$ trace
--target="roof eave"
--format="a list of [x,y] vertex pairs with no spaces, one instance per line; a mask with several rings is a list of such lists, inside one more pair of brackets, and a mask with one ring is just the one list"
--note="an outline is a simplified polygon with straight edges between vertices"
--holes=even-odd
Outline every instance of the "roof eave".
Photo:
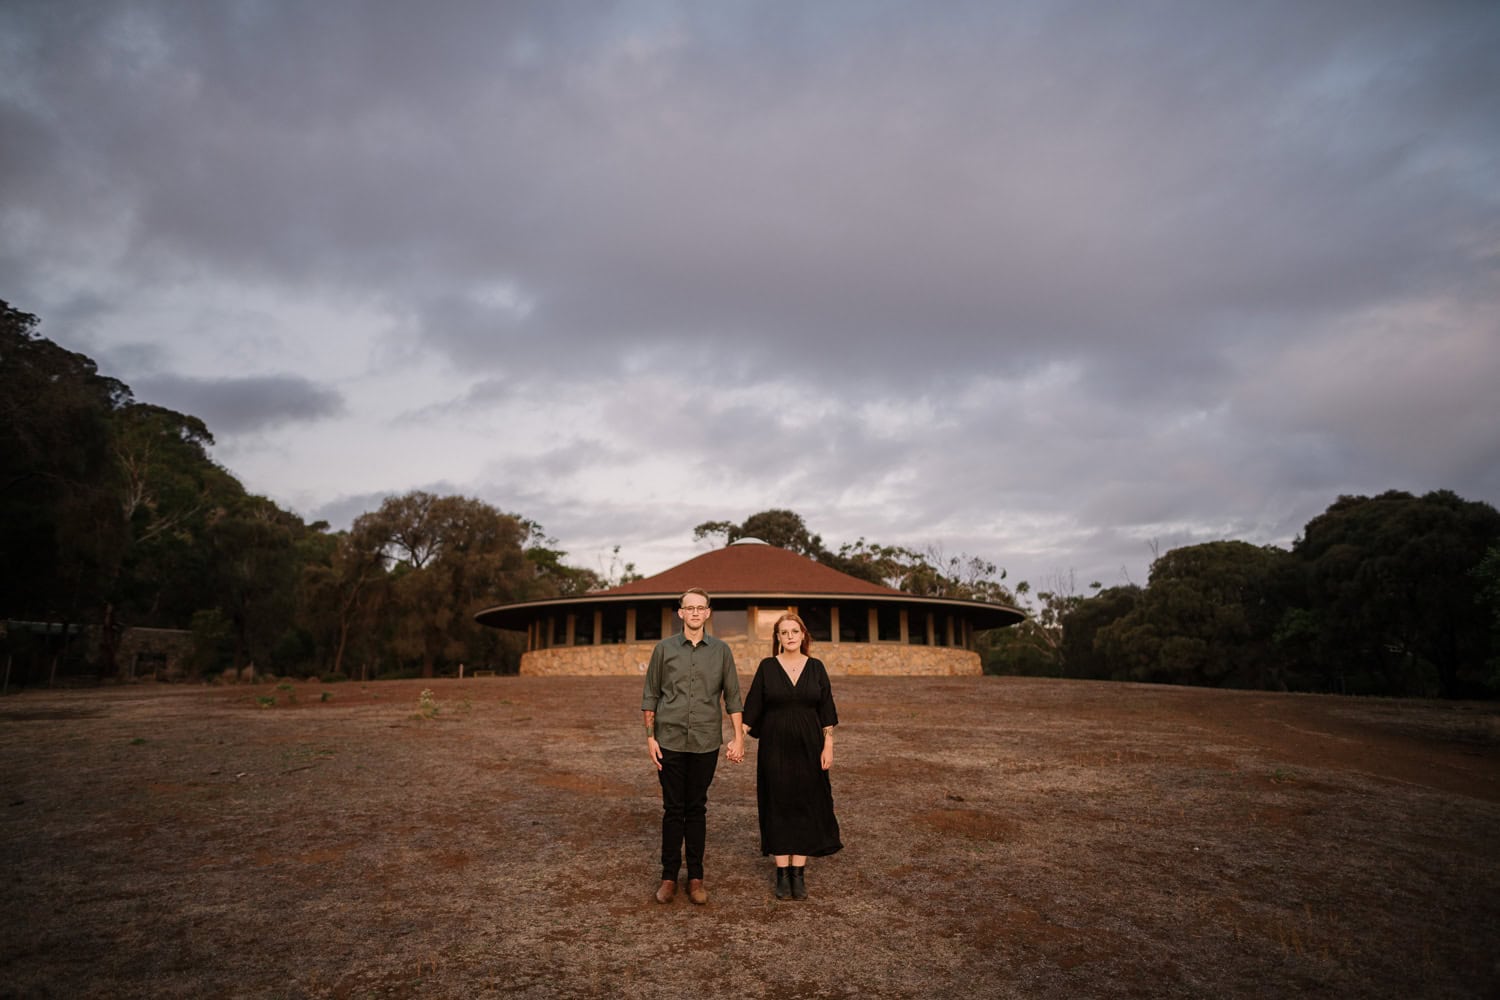
[[[863,601],[949,608],[969,614],[974,628],[979,631],[1017,624],[1025,618],[1025,612],[1009,606],[960,599],[903,594],[833,593],[817,593],[782,591],[721,591],[714,594],[717,599],[751,599],[785,601],[791,603],[811,601]],[[659,600],[677,600],[681,595],[674,590],[654,593],[613,594],[599,593],[540,599],[497,606],[479,611],[474,616],[479,623],[491,627],[515,631],[524,631],[532,612],[551,608],[562,609],[585,605],[632,603]]]

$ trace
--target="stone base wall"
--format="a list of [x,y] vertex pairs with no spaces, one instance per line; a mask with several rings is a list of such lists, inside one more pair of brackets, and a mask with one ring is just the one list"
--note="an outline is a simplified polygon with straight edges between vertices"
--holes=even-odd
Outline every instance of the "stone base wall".
[[[817,643],[812,654],[823,661],[831,675],[951,676],[982,674],[980,656],[972,651],[947,647],[912,646],[889,643]],[[655,646],[653,642],[579,647],[558,647],[527,652],[522,655],[518,673],[529,676],[568,676],[643,675]],[[765,642],[729,641],[738,672],[752,676],[757,665],[768,653],[769,644]]]
[[193,646],[192,632],[184,630],[136,627],[124,629],[115,656],[121,678],[128,679],[182,680],[187,674]]

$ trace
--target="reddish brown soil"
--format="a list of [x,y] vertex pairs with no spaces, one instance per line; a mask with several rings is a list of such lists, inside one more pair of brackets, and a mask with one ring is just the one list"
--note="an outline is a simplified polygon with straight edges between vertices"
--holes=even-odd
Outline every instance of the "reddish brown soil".
[[[1017,679],[834,678],[842,723],[833,779],[846,850],[809,866],[810,901],[776,903],[757,840],[753,764],[721,764],[710,798],[709,905],[654,904],[660,797],[639,731],[639,680],[562,678],[239,687],[138,687],[14,694],[0,701],[1,997],[1024,997],[1029,998],[1496,997],[1500,987],[1500,707]],[[436,715],[418,710],[423,687],[435,693]]]

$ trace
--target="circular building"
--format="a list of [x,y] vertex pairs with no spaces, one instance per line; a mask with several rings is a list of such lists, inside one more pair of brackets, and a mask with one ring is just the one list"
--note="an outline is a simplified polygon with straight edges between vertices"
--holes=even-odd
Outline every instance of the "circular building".
[[501,605],[477,613],[476,620],[488,626],[526,633],[527,645],[518,668],[523,675],[592,675],[644,673],[655,643],[681,628],[676,612],[682,592],[698,587],[710,594],[712,613],[706,630],[730,645],[741,672],[748,672],[771,651],[772,627],[779,616],[790,611],[804,619],[813,642],[813,653],[835,674],[924,675],[979,675],[983,667],[973,645],[975,632],[1019,623],[1025,615],[1015,608],[977,601],[917,596],[850,576],[796,553],[750,538],[707,552],[656,575],[602,591]]

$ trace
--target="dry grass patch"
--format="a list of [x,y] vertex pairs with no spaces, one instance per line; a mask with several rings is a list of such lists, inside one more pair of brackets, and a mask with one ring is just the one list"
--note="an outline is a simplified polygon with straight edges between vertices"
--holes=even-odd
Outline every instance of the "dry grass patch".
[[660,795],[639,734],[637,678],[487,678],[450,681],[29,691],[0,700],[0,842],[6,861],[0,941],[0,997],[1032,997],[1493,997],[1500,987],[1494,943],[1500,940],[1500,706],[1383,701],[1018,679],[834,678],[842,722],[833,782],[847,850],[809,866],[810,901],[777,904],[757,842],[753,762],[720,765],[710,799],[709,906],[652,903]]

